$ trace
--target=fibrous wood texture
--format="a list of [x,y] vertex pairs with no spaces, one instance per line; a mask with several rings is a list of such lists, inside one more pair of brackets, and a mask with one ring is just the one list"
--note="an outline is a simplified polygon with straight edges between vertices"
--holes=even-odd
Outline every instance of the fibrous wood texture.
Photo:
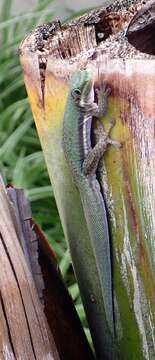
[[2,181],[1,179],[0,186],[0,202],[1,210],[0,233],[0,262],[1,266],[0,275],[0,315],[1,319],[0,326],[0,342],[1,346],[0,351],[0,359],[30,359],[59,359],[59,358],[54,341],[48,327],[47,321],[43,312],[43,309],[38,296],[32,276],[24,257],[17,235],[12,217],[13,208],[11,209],[13,203],[10,203],[8,196]]
[[[147,26],[140,29],[141,20],[136,22],[136,31],[142,31],[140,40],[146,39],[146,46],[142,46],[140,41],[133,47],[135,37],[133,19],[143,5],[137,1],[120,1],[107,8],[98,9],[63,26],[58,22],[54,22],[45,26],[38,28],[26,38],[21,46],[21,60],[24,72],[25,81],[38,132],[42,145],[66,238],[68,240],[75,270],[82,294],[95,347],[98,358],[113,359],[140,360],[144,359],[153,360],[155,356],[155,284],[154,279],[155,265],[154,261],[155,227],[154,217],[155,191],[154,187],[155,167],[154,144],[155,108],[155,61],[154,54],[151,50],[154,39],[153,32],[154,26],[149,27],[149,36],[146,35]],[[107,115],[103,120],[104,127],[108,127],[110,117],[114,118],[116,123],[112,133],[113,138],[122,142],[122,147],[119,151],[109,146],[104,158],[105,164],[100,175],[100,180],[103,184],[111,235],[111,242],[113,258],[113,281],[115,314],[116,336],[114,343],[114,352],[106,349],[106,335],[99,331],[102,321],[103,305],[100,300],[101,294],[88,233],[80,198],[67,165],[62,148],[62,126],[66,100],[69,88],[69,80],[77,68],[92,70],[96,89],[104,82],[111,88],[111,95],[109,99],[109,110]],[[95,306],[91,299],[95,296]],[[145,53],[140,52],[145,49]]]

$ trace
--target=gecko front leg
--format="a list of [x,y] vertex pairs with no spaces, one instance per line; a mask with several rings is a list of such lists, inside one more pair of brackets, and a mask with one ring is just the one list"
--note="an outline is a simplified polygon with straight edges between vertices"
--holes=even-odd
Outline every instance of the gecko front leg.
[[119,148],[123,145],[121,143],[117,141],[110,138],[110,135],[111,131],[115,124],[114,120],[110,118],[110,125],[108,130],[105,130],[103,125],[101,121],[99,119],[104,116],[106,115],[108,108],[108,97],[110,94],[110,88],[106,88],[104,84],[101,90],[97,90],[98,100],[98,105],[95,107],[94,108],[93,116],[97,119],[95,119],[97,125],[95,130],[95,134],[97,141],[97,142],[93,149],[91,149],[83,163],[83,172],[86,176],[95,174],[97,170],[98,166],[98,165],[106,150],[108,144],[111,144],[118,148]]

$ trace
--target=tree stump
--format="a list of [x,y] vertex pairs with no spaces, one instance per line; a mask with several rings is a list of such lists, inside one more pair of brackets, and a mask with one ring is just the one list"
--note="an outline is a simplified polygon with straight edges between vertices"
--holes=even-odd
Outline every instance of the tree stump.
[[[90,327],[98,359],[115,359],[138,360],[155,358],[155,306],[154,302],[155,290],[154,274],[155,268],[155,224],[154,220],[155,206],[155,174],[154,137],[155,115],[155,58],[152,50],[153,38],[154,20],[152,15],[148,35],[147,25],[139,30],[140,22],[137,18],[137,12],[141,11],[142,3],[135,1],[119,1],[108,7],[95,10],[62,26],[58,21],[36,28],[22,43],[20,51],[26,86],[38,132],[40,138],[66,238],[69,244],[75,271],[78,280]],[[116,334],[109,347],[110,334],[104,330],[104,322],[105,316],[100,285],[80,196],[75,186],[62,149],[62,128],[66,101],[69,89],[69,81],[72,75],[78,68],[91,70],[96,88],[100,87],[103,82],[111,89],[108,114],[103,120],[104,127],[108,127],[109,117],[115,118],[116,123],[112,133],[113,138],[122,142],[122,148],[118,151],[110,145],[103,159],[105,163],[100,179],[103,185],[110,229],[113,263],[113,286]],[[140,31],[141,35],[140,40],[136,42],[135,29],[133,19],[136,23],[136,31]],[[147,42],[147,46],[140,46],[144,38]]]

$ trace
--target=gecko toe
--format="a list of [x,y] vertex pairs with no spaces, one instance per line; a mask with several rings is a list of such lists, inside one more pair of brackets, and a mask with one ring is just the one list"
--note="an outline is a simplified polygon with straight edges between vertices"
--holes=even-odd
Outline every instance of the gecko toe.
[[105,90],[105,95],[108,97],[111,93],[111,88],[109,87],[108,86]]
[[107,86],[107,85],[104,81],[101,86],[101,91],[104,95],[104,96],[108,97],[109,96],[111,92],[111,88]]
[[110,128],[113,128],[115,126],[116,122],[114,118],[110,118],[109,121],[110,124]]

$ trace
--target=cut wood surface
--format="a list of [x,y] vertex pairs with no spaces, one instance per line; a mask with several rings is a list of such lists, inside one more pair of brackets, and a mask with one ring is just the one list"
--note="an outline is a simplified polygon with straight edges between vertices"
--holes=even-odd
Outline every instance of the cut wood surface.
[[[21,47],[21,60],[27,89],[34,117],[46,160],[61,219],[65,235],[69,245],[75,270],[85,307],[98,359],[115,359],[111,353],[111,347],[108,352],[106,347],[109,336],[101,331],[104,314],[100,285],[80,196],[75,185],[62,148],[62,137],[63,121],[66,101],[69,89],[69,82],[73,73],[78,69],[86,69],[91,71],[94,82],[94,88],[99,89],[104,83],[111,88],[108,113],[103,120],[104,128],[108,128],[109,118],[115,118],[116,124],[112,131],[112,138],[122,142],[122,148],[118,150],[109,145],[102,164],[102,168],[97,176],[104,193],[106,204],[111,237],[114,304],[116,335],[114,345],[116,358],[128,360],[155,360],[155,283],[154,279],[155,267],[155,224],[154,220],[155,206],[155,142],[154,138],[155,116],[155,68],[154,45],[154,19],[152,11],[149,26],[149,32],[147,32],[147,23],[141,28],[141,16],[138,24],[139,14],[135,15],[142,7],[142,1],[115,1],[111,6],[95,10],[67,24],[61,26],[60,22],[54,22],[38,28],[26,38]],[[149,5],[141,13],[147,19]],[[139,41],[135,41],[138,30],[141,34]],[[91,141],[96,141],[94,132]],[[143,39],[147,41],[147,46],[143,43]],[[45,40],[44,34],[45,30],[47,35]]]

